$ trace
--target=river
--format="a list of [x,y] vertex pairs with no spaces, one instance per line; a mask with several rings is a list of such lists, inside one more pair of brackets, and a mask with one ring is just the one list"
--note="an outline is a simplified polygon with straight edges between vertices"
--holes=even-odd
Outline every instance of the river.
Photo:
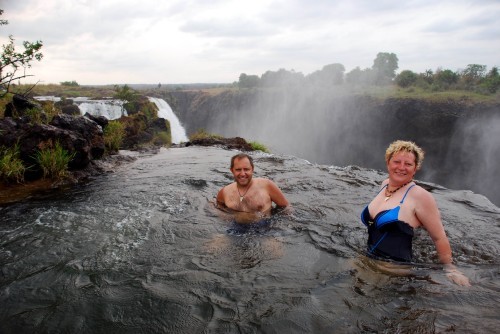
[[498,331],[500,296],[499,264],[500,242],[500,210],[483,196],[467,191],[449,190],[430,183],[420,183],[435,195],[453,251],[456,264],[471,279],[471,288],[456,286],[448,280],[437,262],[433,244],[425,232],[417,233],[414,245],[415,264],[410,275],[399,276],[382,271],[363,256],[367,233],[359,218],[360,212],[376,192],[385,173],[353,166],[343,168],[313,164],[291,156],[252,153],[256,165],[255,176],[271,178],[280,186],[294,208],[293,214],[274,216],[270,228],[240,234],[232,232],[230,220],[212,205],[217,191],[233,179],[229,171],[229,159],[236,152],[214,147],[180,147],[161,150],[158,154],[139,156],[137,160],[81,185],[41,193],[30,198],[0,207],[0,333],[444,333],[492,333]]

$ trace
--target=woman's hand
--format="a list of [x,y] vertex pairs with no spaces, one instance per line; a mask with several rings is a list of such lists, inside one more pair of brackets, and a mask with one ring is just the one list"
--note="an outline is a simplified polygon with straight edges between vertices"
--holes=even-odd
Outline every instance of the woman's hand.
[[461,272],[455,267],[453,266],[446,266],[445,269],[447,278],[454,283],[460,286],[467,286],[467,287],[471,286],[469,279]]

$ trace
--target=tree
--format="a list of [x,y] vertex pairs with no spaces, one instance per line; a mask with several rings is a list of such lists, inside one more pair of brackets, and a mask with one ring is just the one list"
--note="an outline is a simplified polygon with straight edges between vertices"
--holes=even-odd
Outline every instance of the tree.
[[409,70],[405,70],[396,76],[395,81],[397,85],[404,88],[412,85],[416,82],[418,78],[417,74]]
[[308,80],[315,85],[328,87],[330,86],[343,84],[344,78],[345,66],[339,63],[335,63],[333,64],[325,65],[322,70],[314,72],[307,76]]
[[293,69],[290,71],[282,68],[277,71],[267,71],[261,76],[260,83],[261,87],[284,87],[299,86],[303,83],[304,75],[300,72],[295,72]]
[[458,74],[448,69],[444,70],[438,69],[435,74],[434,79],[435,82],[439,84],[445,84],[445,86],[448,86],[458,82],[459,76]]
[[241,88],[251,88],[255,87],[259,84],[260,78],[256,75],[248,75],[244,73],[241,73],[239,78],[238,87]]
[[486,71],[486,65],[472,64],[468,64],[470,65],[467,65],[466,69],[462,71],[461,75],[463,80],[464,81],[467,88],[471,88],[474,85],[478,84],[480,80],[485,77],[484,76]]
[[498,67],[493,67],[488,73],[485,78],[483,83],[481,84],[491,93],[495,93],[500,87],[500,76],[499,72]]
[[378,53],[374,62],[372,68],[375,72],[375,84],[389,84],[396,75],[395,73],[398,68],[398,59],[395,53],[383,53]]
[[[32,60],[40,61],[43,57],[43,55],[40,51],[43,45],[42,41],[30,42],[24,40],[23,45],[24,51],[19,52],[16,50],[15,41],[12,35],[9,35],[9,43],[5,45],[2,45],[2,52],[0,55],[0,86],[4,91],[0,93],[0,97],[9,93],[11,83],[15,80],[17,80],[31,76],[31,75],[26,74],[26,69],[31,67]],[[0,20],[0,25],[4,25],[8,24],[8,20]],[[0,16],[4,11],[0,9]],[[16,73],[20,70],[23,70],[22,73]]]

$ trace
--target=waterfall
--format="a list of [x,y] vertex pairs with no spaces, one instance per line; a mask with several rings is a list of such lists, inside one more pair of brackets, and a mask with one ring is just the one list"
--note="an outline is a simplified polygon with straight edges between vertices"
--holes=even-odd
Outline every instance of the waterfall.
[[[127,112],[123,107],[123,101],[114,99],[104,100],[91,100],[86,97],[78,97],[72,100],[79,108],[82,115],[88,112],[90,114],[94,116],[103,116],[110,120],[118,119],[122,116],[127,116]],[[184,128],[175,114],[167,102],[163,99],[148,97],[151,102],[155,103],[159,110],[157,116],[166,119],[170,122],[171,129],[172,143],[177,144],[189,141]],[[56,102],[61,100],[61,98],[52,96],[40,96],[35,98],[40,101],[47,100]]]
[[158,113],[158,117],[166,119],[170,122],[171,129],[172,143],[178,144],[182,142],[188,142],[189,140],[187,136],[184,128],[170,106],[165,100],[157,98],[148,97],[151,102],[155,103],[159,110]]
[[[103,116],[110,120],[118,119],[123,116],[128,116],[127,111],[123,107],[124,101],[115,99],[109,99],[93,100],[86,97],[77,97],[72,99],[74,104],[78,106],[80,111],[81,115],[85,115],[87,113],[94,116]],[[51,96],[38,96],[34,99],[41,101],[50,101],[57,102],[61,101],[61,97]]]
[[74,102],[79,108],[82,115],[88,112],[90,114],[94,116],[103,116],[110,120],[118,119],[123,116],[127,116],[127,111],[123,107],[123,101],[114,99],[112,100],[90,100],[87,98],[75,98]]

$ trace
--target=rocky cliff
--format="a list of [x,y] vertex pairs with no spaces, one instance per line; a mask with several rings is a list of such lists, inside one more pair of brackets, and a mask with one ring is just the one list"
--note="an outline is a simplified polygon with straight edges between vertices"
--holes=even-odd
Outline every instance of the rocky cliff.
[[469,189],[486,196],[499,206],[500,196],[492,178],[496,171],[500,154],[500,138],[497,134],[500,127],[500,104],[475,104],[465,100],[433,101],[407,98],[382,100],[364,96],[341,95],[331,91],[275,90],[260,91],[256,90],[227,90],[215,94],[202,91],[175,91],[166,98],[180,119],[189,135],[201,128],[228,137],[238,136],[259,141],[270,147],[273,152],[294,155],[316,163],[341,166],[354,165],[378,169],[385,169],[384,155],[385,149],[390,142],[396,139],[412,140],[424,148],[426,157],[422,171],[417,174],[418,178],[456,189]]

